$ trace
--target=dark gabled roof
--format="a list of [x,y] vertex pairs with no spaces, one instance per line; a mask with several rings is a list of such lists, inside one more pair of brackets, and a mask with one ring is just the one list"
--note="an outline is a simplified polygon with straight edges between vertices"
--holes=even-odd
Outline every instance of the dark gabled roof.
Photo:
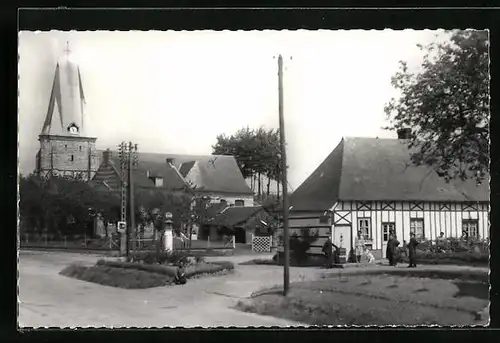
[[[161,177],[163,180],[163,189],[180,190],[185,188],[186,184],[184,180],[180,175],[176,169],[167,164],[166,159],[163,160],[156,158],[156,154],[141,153],[139,156],[139,162],[137,167],[133,172],[134,184],[140,187],[155,187],[153,179],[149,178],[148,175],[156,177]],[[117,171],[120,172],[120,161],[117,152],[113,151],[110,157],[110,162]],[[99,151],[101,155],[100,159],[101,163],[103,160],[102,155],[103,151]],[[150,157],[154,154],[153,158]]]
[[208,206],[204,211],[203,216],[202,220],[206,223],[207,223],[211,221],[222,211],[226,208],[228,207],[227,203],[219,202],[221,203],[213,203]]
[[386,201],[448,201],[452,202],[473,201],[489,201],[489,189],[487,181],[477,187],[474,179],[464,181],[456,180],[448,183],[429,167],[412,165],[410,158],[410,152],[405,142],[397,139],[359,138],[344,138],[324,161],[297,189],[291,196],[290,202],[294,210],[323,210],[331,208],[337,200]]
[[247,194],[251,195],[253,193],[246,182],[233,156],[219,155],[189,155],[167,154],[154,154],[159,156],[158,158],[165,160],[167,158],[173,159],[173,164],[179,169],[185,163],[196,162],[196,166],[193,164],[190,169],[194,167],[199,169],[199,173],[197,176],[197,187],[205,191],[227,193]]
[[193,166],[194,166],[196,162],[194,161],[188,161],[190,162],[186,162],[182,163],[179,169],[179,171],[183,177],[186,177],[189,172]]
[[220,213],[211,221],[209,221],[210,224],[215,225],[231,228],[242,225],[255,214],[264,209],[260,206],[254,207],[246,207],[234,206],[227,208]]

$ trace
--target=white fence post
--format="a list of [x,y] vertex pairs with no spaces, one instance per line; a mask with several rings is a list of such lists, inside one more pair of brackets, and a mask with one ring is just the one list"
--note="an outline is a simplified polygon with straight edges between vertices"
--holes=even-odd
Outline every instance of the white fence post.
[[66,234],[65,236],[64,234],[64,246],[67,246]]
[[207,247],[210,248],[210,234],[208,237],[207,243]]
[[232,246],[234,250],[235,248],[235,235],[233,235],[232,238]]

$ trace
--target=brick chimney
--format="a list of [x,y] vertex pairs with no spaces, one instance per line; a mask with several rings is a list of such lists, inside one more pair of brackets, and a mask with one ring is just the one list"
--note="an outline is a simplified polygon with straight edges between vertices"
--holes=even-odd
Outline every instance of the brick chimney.
[[411,129],[409,128],[401,128],[397,130],[398,139],[404,140],[409,139],[410,139],[411,131]]
[[172,165],[173,163],[173,158],[167,158],[166,160],[167,164]]
[[103,152],[103,163],[104,165],[108,165],[109,163],[110,158],[112,154],[112,153],[109,148]]

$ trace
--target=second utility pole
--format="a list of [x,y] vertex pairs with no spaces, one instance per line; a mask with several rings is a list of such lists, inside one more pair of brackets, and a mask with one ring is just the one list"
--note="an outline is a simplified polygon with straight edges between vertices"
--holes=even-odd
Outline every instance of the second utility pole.
[[283,227],[284,235],[283,233],[284,241],[284,295],[288,295],[289,285],[289,243],[288,220],[289,205],[287,185],[287,169],[286,152],[285,133],[283,109],[283,60],[281,54],[278,57],[278,72],[279,106],[279,117],[280,139],[281,161],[282,183],[283,205]]

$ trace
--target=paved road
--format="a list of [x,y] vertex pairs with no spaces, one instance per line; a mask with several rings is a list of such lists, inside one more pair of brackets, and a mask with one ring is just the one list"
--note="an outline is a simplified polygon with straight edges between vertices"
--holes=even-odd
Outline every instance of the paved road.
[[[101,256],[95,255],[53,252],[22,251],[20,255],[19,272],[19,327],[168,327],[267,326],[295,326],[303,324],[281,319],[240,312],[231,308],[239,300],[247,297],[260,288],[282,284],[282,268],[274,266],[246,266],[238,265],[234,273],[223,276],[191,280],[184,286],[161,287],[138,290],[128,290],[98,285],[65,277],[57,273],[70,263],[94,264]],[[291,268],[291,280],[295,281],[319,277],[322,269]],[[259,256],[237,256],[213,259],[233,259],[236,264]]]

